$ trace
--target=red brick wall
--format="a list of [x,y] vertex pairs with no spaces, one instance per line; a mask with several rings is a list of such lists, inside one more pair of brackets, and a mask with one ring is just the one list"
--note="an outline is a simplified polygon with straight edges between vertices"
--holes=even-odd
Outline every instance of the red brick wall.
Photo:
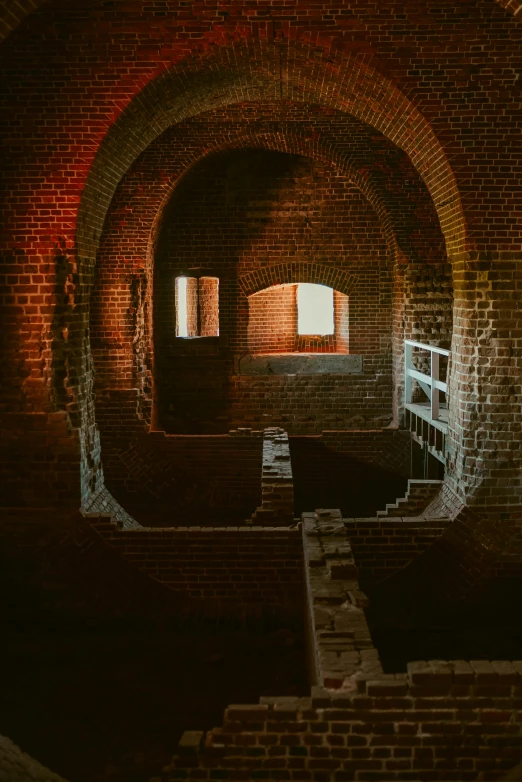
[[247,340],[249,352],[254,353],[279,352],[295,352],[297,348],[297,316],[296,293],[297,285],[289,285],[275,286],[263,291],[248,296],[248,329]]
[[117,532],[105,517],[84,518],[80,513],[68,514],[48,509],[6,510],[0,519],[0,541],[2,554],[0,604],[4,617],[20,622],[21,617],[41,617],[42,611],[51,616],[140,619],[177,621],[196,616],[254,619],[264,614],[301,620],[303,613],[303,562],[301,537],[298,530],[250,528],[161,530],[140,529],[130,532]]
[[200,329],[199,333],[201,337],[211,336],[215,336],[219,334],[219,282],[218,278],[212,277],[203,277],[199,279],[198,295],[199,305]]
[[208,733],[201,747],[202,734],[192,736],[192,746],[181,743],[171,765],[159,778],[163,782],[179,778],[184,771],[204,779],[292,778],[378,782],[391,781],[455,782],[503,779],[506,771],[520,763],[520,714],[517,710],[522,672],[522,662],[490,662],[485,660],[470,663],[463,661],[420,661],[409,664],[408,674],[389,675],[360,682],[359,692],[335,692],[314,687],[311,698],[262,698],[258,704],[231,705],[225,712],[223,724]]
[[[471,487],[472,502],[481,513],[488,512],[506,515],[512,513],[522,514],[522,494],[520,477],[522,473],[522,451],[519,447],[521,385],[520,344],[522,333],[520,326],[520,307],[522,292],[519,280],[521,267],[520,260],[496,257],[482,260],[477,266],[465,258],[453,264],[455,291],[454,337],[450,394],[454,400],[450,410],[447,470],[449,483],[461,498],[467,496],[467,487]],[[461,428],[469,426],[471,421],[475,429],[473,439],[460,437]],[[496,432],[492,434],[488,425],[495,421]]]

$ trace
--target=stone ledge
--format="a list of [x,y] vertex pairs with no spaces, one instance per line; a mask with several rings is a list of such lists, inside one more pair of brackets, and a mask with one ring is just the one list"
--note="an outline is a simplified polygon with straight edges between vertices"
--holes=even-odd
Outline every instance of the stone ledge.
[[328,690],[357,691],[359,677],[378,679],[383,673],[377,650],[373,645],[363,608],[369,602],[357,583],[358,573],[340,511],[335,509],[320,509],[313,513],[302,514],[302,526],[309,613],[313,647],[316,683]]
[[361,374],[363,370],[363,355],[343,354],[312,353],[300,354],[267,354],[247,355],[241,361],[239,375],[304,375],[327,374]]

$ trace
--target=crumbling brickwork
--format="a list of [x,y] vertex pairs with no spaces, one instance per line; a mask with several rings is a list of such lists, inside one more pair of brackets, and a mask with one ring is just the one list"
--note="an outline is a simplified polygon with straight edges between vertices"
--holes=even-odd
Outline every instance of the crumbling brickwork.
[[279,525],[288,526],[293,524],[294,518],[294,501],[293,478],[288,436],[284,430],[276,428],[269,428],[264,431],[263,446],[263,459],[261,477],[261,504],[252,516],[251,523],[273,526]]
[[320,510],[302,516],[312,666],[311,698],[261,698],[258,704],[231,705],[224,713],[223,724],[206,733],[194,730],[184,734],[172,762],[157,779],[167,782],[179,778],[218,779],[374,780],[469,781],[498,780],[520,760],[520,720],[517,709],[522,671],[522,662],[477,660],[417,661],[409,663],[406,673],[384,674],[363,613],[368,600],[358,586],[358,568],[350,546],[350,527],[345,527],[338,510]]

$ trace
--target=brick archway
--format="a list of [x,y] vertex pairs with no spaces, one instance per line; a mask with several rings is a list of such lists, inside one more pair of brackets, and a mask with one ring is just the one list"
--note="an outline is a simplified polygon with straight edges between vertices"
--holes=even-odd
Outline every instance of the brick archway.
[[[146,238],[147,246],[146,256],[151,262],[151,248],[165,207],[173,192],[184,176],[189,175],[193,167],[209,156],[250,146],[261,149],[300,155],[331,164],[340,172],[347,175],[368,201],[377,214],[387,241],[391,260],[400,263],[406,263],[414,260],[406,247],[408,243],[405,222],[405,211],[409,205],[396,192],[391,195],[374,176],[366,156],[372,151],[368,149],[365,156],[359,151],[348,150],[344,147],[318,137],[310,138],[307,134],[288,127],[283,120],[274,124],[274,128],[249,128],[229,137],[216,139],[206,147],[203,154],[195,160],[193,150],[187,150],[180,160],[177,173],[169,181],[165,180],[162,190],[155,193],[149,211],[157,211],[151,224],[151,234]],[[424,183],[410,163],[411,173],[418,177],[416,197],[432,203]],[[444,249],[432,245],[435,239],[432,235],[430,248],[424,247],[422,259],[427,258],[427,250],[431,249],[439,262],[445,259]],[[420,222],[417,199],[415,213],[415,221]],[[140,167],[144,168],[147,152]],[[142,198],[142,190],[136,197]],[[424,220],[423,231],[427,227]]]
[[[321,49],[316,43],[288,41],[283,52],[277,41],[250,41],[236,42],[227,46],[214,47],[211,55],[185,59],[182,65],[164,72],[149,83],[116,120],[102,142],[87,177],[78,212],[76,240],[80,279],[89,281],[106,215],[119,182],[140,154],[167,128],[199,113],[243,101],[278,101],[286,98],[339,111],[353,116],[379,131],[406,154],[425,184],[434,204],[449,254],[466,248],[466,233],[464,215],[455,177],[441,145],[427,121],[418,110],[395,86],[360,57],[339,55],[326,41]],[[78,395],[88,400],[92,394],[90,388],[78,388]],[[99,451],[95,435],[89,446],[90,451]],[[274,73],[273,62],[279,62],[281,66]],[[91,360],[87,348],[87,363]]]
[[304,261],[293,263],[283,263],[263,268],[242,276],[238,280],[239,285],[244,294],[248,296],[275,285],[298,283],[313,283],[326,285],[346,295],[350,294],[357,282],[356,277],[340,269],[330,267]]
[[[320,51],[308,44],[288,42],[285,84],[276,79],[270,65],[281,56],[276,44],[257,41],[251,47],[236,43],[229,49],[221,49],[206,61],[202,59],[163,73],[146,86],[115,122],[101,144],[87,179],[78,212],[77,247],[82,264],[93,262],[105,217],[118,183],[137,157],[169,126],[201,112],[245,100],[279,100],[286,97],[317,105],[323,105],[352,115],[378,130],[407,154],[426,185],[435,204],[449,255],[465,249],[465,221],[456,181],[443,149],[426,119],[391,82],[357,57],[340,57],[326,48]],[[327,88],[336,79],[336,90]],[[331,56],[336,61],[336,69],[330,63]],[[232,59],[235,63],[232,70],[228,64]],[[208,76],[209,68],[212,73],[211,82]]]
[[[138,157],[167,128],[199,113],[238,102],[288,99],[333,109],[352,115],[379,131],[407,154],[428,189],[438,214],[448,253],[455,253],[465,249],[466,230],[463,210],[455,177],[441,145],[426,119],[395,85],[358,56],[339,54],[332,41],[285,41],[284,50],[278,41],[246,40],[239,30],[235,41],[212,47],[212,54],[183,59],[182,64],[160,74],[142,90],[119,116],[101,143],[88,174],[79,205],[76,228],[76,249],[80,281],[87,283],[85,290],[88,296],[97,251],[106,216],[119,182]],[[97,457],[82,458],[91,464],[83,484],[83,494],[90,494],[86,484],[96,485],[101,475],[101,463]],[[85,453],[100,454],[97,430],[86,419],[82,425],[88,434],[85,444]],[[88,372],[86,384],[80,383],[76,391],[82,411],[91,408],[92,383]],[[92,361],[89,345],[85,345],[85,363],[90,369]]]
[[[138,408],[144,422],[151,420],[153,379],[150,368],[153,363],[152,326],[152,274],[158,231],[173,193],[198,166],[216,155],[233,155],[239,150],[247,148],[296,154],[328,164],[338,174],[349,178],[354,190],[359,189],[376,214],[387,244],[390,263],[429,261],[427,244],[433,253],[431,260],[442,262],[445,258],[442,237],[430,231],[426,216],[422,225],[423,243],[419,257],[407,249],[407,215],[414,206],[414,219],[419,222],[419,204],[423,201],[431,203],[427,190],[411,165],[411,176],[406,179],[406,191],[412,190],[417,194],[412,204],[399,196],[396,186],[389,193],[379,179],[373,179],[365,142],[346,146],[346,138],[354,135],[361,124],[353,119],[347,122],[343,137],[328,138],[319,133],[312,134],[307,122],[297,124],[281,110],[278,122],[254,123],[246,128],[240,123],[225,135],[211,134],[203,145],[197,142],[197,122],[170,129],[152,144],[123,179],[109,213],[100,250],[98,284],[92,298],[92,347],[98,381],[119,385],[123,376],[138,392]],[[356,278],[337,273],[326,263],[316,272],[303,254],[291,263],[274,267],[264,265],[255,280],[239,282],[246,295],[281,282],[321,282],[345,294],[353,290]],[[120,328],[107,353],[104,327],[99,303],[104,296],[111,303],[113,322],[126,323],[130,311],[136,312],[136,331]],[[122,206],[131,219],[125,221],[125,231],[120,230]],[[129,282],[131,276],[139,290],[138,305]],[[393,175],[406,176],[408,172],[400,167]],[[431,221],[436,225],[436,215],[432,206]],[[381,136],[383,146],[392,145]],[[398,156],[408,162],[401,152]],[[300,116],[307,113],[300,109]]]

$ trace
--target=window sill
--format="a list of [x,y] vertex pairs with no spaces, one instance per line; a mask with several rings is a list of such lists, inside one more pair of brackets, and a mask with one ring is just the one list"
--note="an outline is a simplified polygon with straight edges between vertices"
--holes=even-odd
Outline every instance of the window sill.
[[213,340],[218,340],[220,335],[204,335],[184,336],[180,336],[176,336],[176,340],[189,341]]
[[268,354],[248,354],[239,360],[238,374],[243,375],[306,375],[329,374],[361,374],[363,370],[363,360],[361,355],[337,353],[272,353]]

